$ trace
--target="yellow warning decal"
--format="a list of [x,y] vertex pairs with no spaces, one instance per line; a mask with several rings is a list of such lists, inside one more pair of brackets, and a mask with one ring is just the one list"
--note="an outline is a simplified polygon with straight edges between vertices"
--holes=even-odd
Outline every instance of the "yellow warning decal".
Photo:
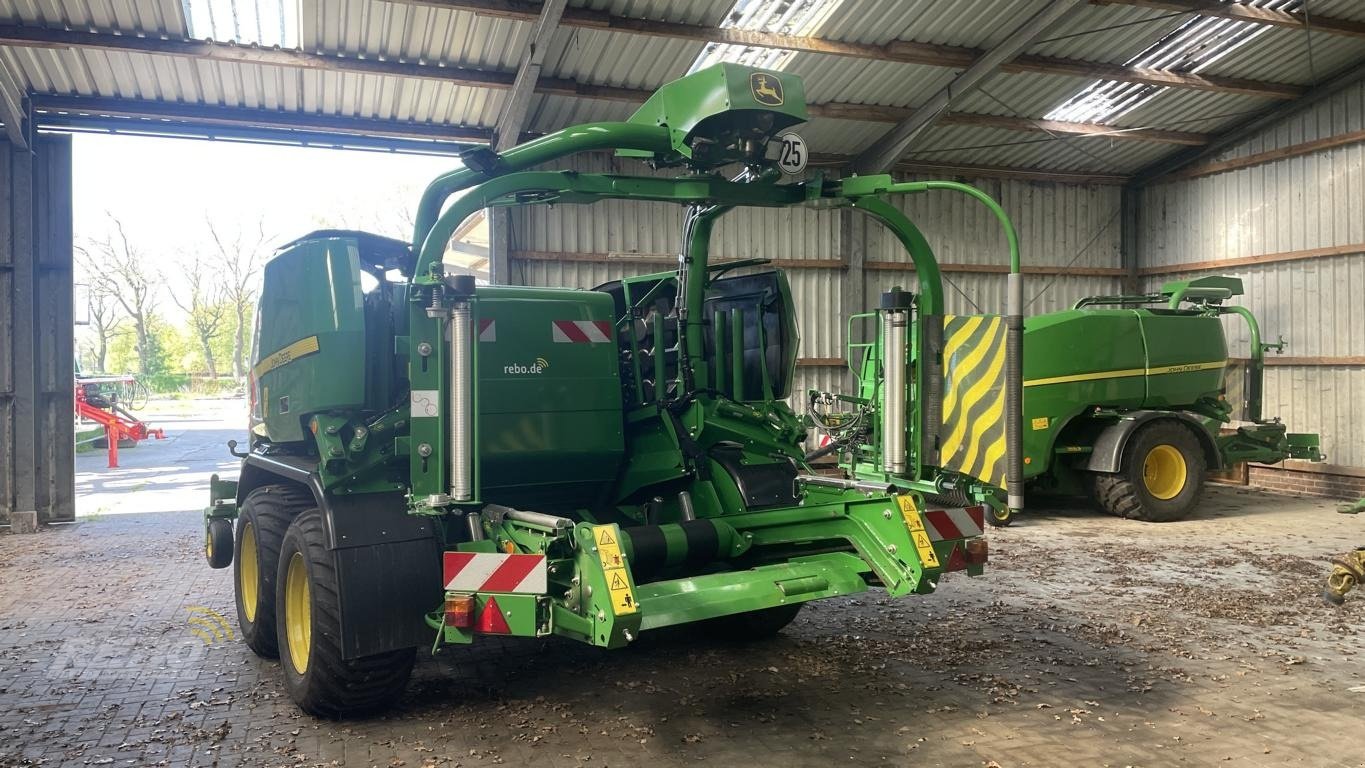
[[299,340],[283,348],[260,360],[252,370],[252,374],[258,379],[266,373],[302,357],[319,352],[319,340],[316,335]]
[[1032,429],[1036,431],[1041,430],[1046,430],[1048,427],[1050,422],[1049,417],[1038,417],[1033,419],[1031,423]]
[[908,495],[899,495],[896,500],[911,536],[922,564],[926,567],[937,568],[940,564],[927,533],[919,512],[912,497]]
[[612,525],[593,526],[593,534],[608,590],[614,615],[637,613],[638,607],[621,552],[616,526]]

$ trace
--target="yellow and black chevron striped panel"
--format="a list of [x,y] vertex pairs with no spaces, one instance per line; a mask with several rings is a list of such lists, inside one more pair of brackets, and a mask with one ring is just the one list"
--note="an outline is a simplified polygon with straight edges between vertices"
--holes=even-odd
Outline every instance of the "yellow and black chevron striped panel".
[[943,468],[953,470],[1001,488],[1005,485],[1006,462],[1005,393],[1006,325],[1003,317],[988,315],[957,316],[944,315],[943,371],[944,375],[940,461]]

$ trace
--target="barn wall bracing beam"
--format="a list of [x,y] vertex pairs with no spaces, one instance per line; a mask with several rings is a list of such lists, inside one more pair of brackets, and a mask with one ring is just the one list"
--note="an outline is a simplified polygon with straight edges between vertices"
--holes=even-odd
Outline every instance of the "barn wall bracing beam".
[[[367,74],[433,80],[464,87],[512,89],[516,80],[516,72],[480,70],[380,59],[366,59],[325,54],[178,40],[4,25],[0,25],[0,45],[57,49],[74,48],[186,57],[196,59],[335,72]],[[939,123],[988,127],[1025,132],[1085,136],[1105,136],[1113,139],[1200,146],[1208,140],[1204,134],[1156,129],[1121,130],[1096,124],[1051,122],[982,114],[950,113],[940,116]],[[535,87],[536,93],[613,101],[636,104],[644,102],[653,93],[648,90],[586,84],[567,79],[541,77]],[[809,105],[811,116],[874,122],[896,123],[914,114],[909,108],[833,103]]]
[[1278,123],[1283,120],[1310,108],[1361,82],[1365,82],[1365,62],[1345,69],[1314,88],[1299,99],[1265,111],[1215,137],[1204,147],[1182,151],[1157,161],[1139,170],[1134,176],[1134,182],[1140,186],[1159,181],[1162,177],[1205,159],[1212,158]]
[[494,130],[494,150],[502,152],[516,145],[524,128],[529,108],[549,45],[568,0],[545,0],[533,28],[510,91],[506,98]]
[[[879,45],[626,17],[589,9],[568,8],[560,19],[563,26],[709,43],[732,44],[807,52],[847,58],[895,62],[965,70],[984,52],[970,47],[899,41]],[[1237,78],[1199,75],[1037,55],[1022,55],[999,68],[1004,73],[1034,73],[1108,79],[1126,82],[1254,96],[1275,99],[1293,99],[1305,89],[1294,85]],[[395,3],[465,11],[482,16],[532,22],[539,14],[539,4],[517,0],[389,0]]]
[[854,164],[855,171],[862,174],[882,173],[894,166],[918,136],[948,110],[954,99],[972,91],[997,71],[999,66],[1013,58],[1051,25],[1083,4],[1086,0],[1052,0],[964,71],[917,108],[913,114],[898,124],[859,155]]
[[342,136],[381,136],[449,143],[458,142],[487,143],[491,138],[491,131],[485,128],[454,126],[247,108],[189,104],[164,101],[42,94],[34,94],[31,98],[40,126],[57,117],[80,116],[124,119],[130,129],[155,133],[158,121],[163,120],[206,127],[241,128],[250,127],[269,130],[322,132]]
[[1298,29],[1309,28],[1316,32],[1365,38],[1365,23],[1352,20],[1321,16],[1309,9],[1308,13],[1298,10],[1276,10],[1214,0],[1091,0],[1095,5],[1123,5],[1167,11],[1185,12],[1264,25]]

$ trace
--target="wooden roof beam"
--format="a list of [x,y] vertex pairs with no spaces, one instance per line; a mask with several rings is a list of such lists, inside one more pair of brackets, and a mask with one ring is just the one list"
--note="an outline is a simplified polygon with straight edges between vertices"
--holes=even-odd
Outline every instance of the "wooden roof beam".
[[1365,22],[1329,17],[1299,10],[1276,10],[1217,0],[1090,0],[1097,5],[1121,5],[1167,11],[1184,12],[1263,25],[1297,29],[1310,29],[1316,32],[1365,38]]

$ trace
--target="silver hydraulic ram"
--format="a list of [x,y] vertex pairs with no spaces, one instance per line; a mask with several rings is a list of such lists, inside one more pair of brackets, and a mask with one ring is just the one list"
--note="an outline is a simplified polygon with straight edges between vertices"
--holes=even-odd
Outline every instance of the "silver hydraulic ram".
[[1006,474],[1007,507],[1014,512],[1022,510],[1024,505],[1024,484],[1022,458],[1022,428],[1023,376],[1022,369],[1023,305],[1023,275],[1017,270],[1007,275],[1005,384],[1007,401],[1006,416],[1007,461]]
[[450,317],[449,396],[450,497],[457,503],[472,501],[474,497],[473,468],[474,439],[473,430],[473,390],[474,380],[472,307],[467,293],[459,296],[452,306]]
[[882,420],[882,470],[888,473],[899,475],[905,473],[907,465],[906,444],[906,396],[905,384],[906,362],[906,337],[909,320],[909,309],[897,306],[885,306],[881,309],[882,331],[882,369],[884,390]]

